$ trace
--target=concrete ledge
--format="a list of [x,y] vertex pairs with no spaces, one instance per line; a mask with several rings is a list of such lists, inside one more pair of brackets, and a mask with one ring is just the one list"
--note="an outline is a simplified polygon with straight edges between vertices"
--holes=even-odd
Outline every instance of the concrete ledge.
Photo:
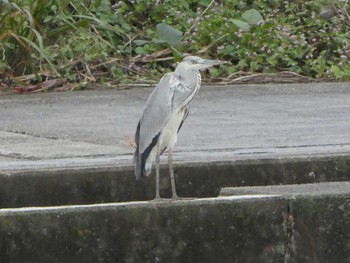
[[288,197],[305,196],[337,195],[345,195],[350,194],[350,182],[326,182],[324,183],[305,184],[295,185],[271,185],[265,186],[243,187],[235,187],[223,188],[220,193],[220,196],[231,196],[238,195],[236,196],[247,195],[265,195],[263,194],[278,195]]
[[349,241],[350,237],[350,189],[347,193],[331,194],[320,191],[318,195],[307,194],[291,196],[285,195],[281,196],[261,194],[229,196],[178,201],[113,203],[109,204],[39,208],[0,209],[0,258],[5,262],[152,262],[228,262],[287,262],[313,262],[324,263],[341,262],[350,257]]
[[[105,166],[101,165],[94,167],[71,167],[65,168],[53,166],[49,169],[20,170],[0,171],[0,207],[4,208],[30,206],[45,206],[118,202],[141,200],[149,200],[154,198],[154,188],[155,182],[154,175],[142,180],[136,181],[134,176],[133,167],[129,165],[117,166]],[[350,155],[339,155],[338,156],[318,157],[238,160],[216,162],[193,163],[189,162],[177,164],[175,169],[178,192],[182,197],[209,197],[218,196],[222,187],[239,186],[252,186],[309,183],[339,181],[346,181],[350,179]],[[163,165],[161,171],[161,188],[163,197],[170,197],[170,184],[167,166]]]
[[0,209],[0,257],[3,262],[122,262],[227,262],[227,258],[232,262],[256,262],[257,257],[264,262],[283,262],[286,239],[285,221],[287,200],[266,196],[225,197],[219,198],[156,203],[152,202],[135,202],[114,204],[44,208]]

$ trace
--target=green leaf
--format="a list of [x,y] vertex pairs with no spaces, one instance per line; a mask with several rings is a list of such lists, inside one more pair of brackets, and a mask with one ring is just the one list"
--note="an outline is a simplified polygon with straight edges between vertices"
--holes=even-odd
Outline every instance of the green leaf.
[[250,30],[250,25],[247,23],[243,21],[236,19],[230,19],[230,21],[234,23],[237,27],[243,31],[245,31],[245,32]]
[[222,51],[223,54],[228,55],[232,55],[234,54],[236,49],[235,48],[233,45],[227,45],[227,47],[226,45]]
[[134,40],[133,43],[138,46],[141,46],[151,42],[152,41],[142,40]]
[[152,39],[152,43],[153,42],[157,44],[160,44],[167,43],[167,41],[158,39]]
[[251,25],[256,25],[264,21],[263,17],[261,15],[258,11],[254,9],[251,9],[246,11],[240,16],[245,20]]
[[270,65],[271,64],[272,66],[276,66],[278,62],[277,58],[273,56],[267,56],[266,59]]
[[166,41],[168,43],[172,46],[179,46],[181,42],[182,32],[175,28],[165,23],[158,23],[156,27],[156,31],[160,40]]
[[342,77],[342,72],[338,66],[334,65],[331,66],[331,71],[332,71],[336,79],[341,79]]
[[72,0],[60,0],[62,1],[57,1],[58,7],[59,5],[60,12],[63,12],[67,7],[71,1]]
[[137,47],[135,50],[136,53],[140,55],[144,55],[149,53],[142,47]]
[[211,2],[211,0],[200,0],[199,2],[199,6],[200,5],[204,7],[208,7]]
[[19,38],[20,38],[26,42],[33,48],[37,51],[42,58],[44,58],[51,68],[54,73],[58,74],[57,70],[56,69],[52,63],[51,62],[49,58],[44,54],[43,50],[39,47],[32,41],[22,36],[19,36]]
[[256,70],[260,69],[259,63],[257,61],[253,61],[251,62],[250,63],[250,70],[253,72],[258,71]]
[[246,68],[244,67],[248,66],[247,61],[245,59],[241,59],[237,65],[238,68],[241,69]]

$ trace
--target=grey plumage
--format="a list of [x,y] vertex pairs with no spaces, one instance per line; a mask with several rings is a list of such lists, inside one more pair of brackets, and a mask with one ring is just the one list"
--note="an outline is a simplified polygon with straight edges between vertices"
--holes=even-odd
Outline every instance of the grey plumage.
[[134,157],[135,169],[135,174],[138,179],[151,173],[152,162],[156,159],[156,170],[157,174],[156,191],[156,199],[160,198],[159,193],[159,156],[164,150],[169,149],[169,166],[172,182],[173,198],[177,198],[175,187],[175,183],[172,168],[172,150],[177,140],[177,134],[188,114],[189,110],[189,105],[200,88],[201,78],[199,70],[223,63],[222,61],[214,60],[206,60],[194,56],[190,56],[183,59],[174,72],[165,74],[152,92],[147,101],[135,134],[135,141],[137,146]]

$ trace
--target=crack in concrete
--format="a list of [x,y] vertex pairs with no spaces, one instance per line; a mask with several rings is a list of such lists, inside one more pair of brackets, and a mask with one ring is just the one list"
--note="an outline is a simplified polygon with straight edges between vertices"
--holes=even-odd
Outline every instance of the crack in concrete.
[[[43,158],[41,157],[36,157],[28,156],[18,153],[13,153],[5,154],[0,152],[0,156],[6,157],[13,158],[21,160],[21,159],[28,160],[43,160]],[[93,154],[91,155],[88,154],[84,155],[80,155],[77,157],[82,158],[87,158],[89,159],[103,157],[109,157],[112,155],[104,154]],[[59,160],[63,158],[61,157],[53,157],[49,158],[45,158],[48,160]],[[78,158],[75,156],[73,157],[65,157],[68,158]]]
[[23,135],[41,139],[45,139],[59,141],[67,141],[75,143],[87,143],[92,145],[103,146],[108,146],[105,144],[103,144],[86,141],[77,140],[73,140],[69,138],[54,136],[43,136],[39,134],[26,132],[27,131],[11,130],[0,130],[0,132],[6,132],[10,133]]
[[19,159],[34,160],[36,159],[26,157],[21,154],[17,153],[13,153],[5,154],[0,152],[0,156],[12,158]]
[[29,136],[37,138],[42,138],[55,140],[59,140],[60,138],[56,136],[43,136],[39,134],[31,133],[25,132],[27,131],[11,130],[2,130],[0,131],[7,132],[16,134],[20,134]]

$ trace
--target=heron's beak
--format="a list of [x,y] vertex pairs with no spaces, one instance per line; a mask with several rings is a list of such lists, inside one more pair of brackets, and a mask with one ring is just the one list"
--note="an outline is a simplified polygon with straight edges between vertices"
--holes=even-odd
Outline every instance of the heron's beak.
[[213,66],[227,63],[226,61],[214,60],[202,59],[202,60],[198,62],[198,68],[202,70],[203,69],[205,69]]

